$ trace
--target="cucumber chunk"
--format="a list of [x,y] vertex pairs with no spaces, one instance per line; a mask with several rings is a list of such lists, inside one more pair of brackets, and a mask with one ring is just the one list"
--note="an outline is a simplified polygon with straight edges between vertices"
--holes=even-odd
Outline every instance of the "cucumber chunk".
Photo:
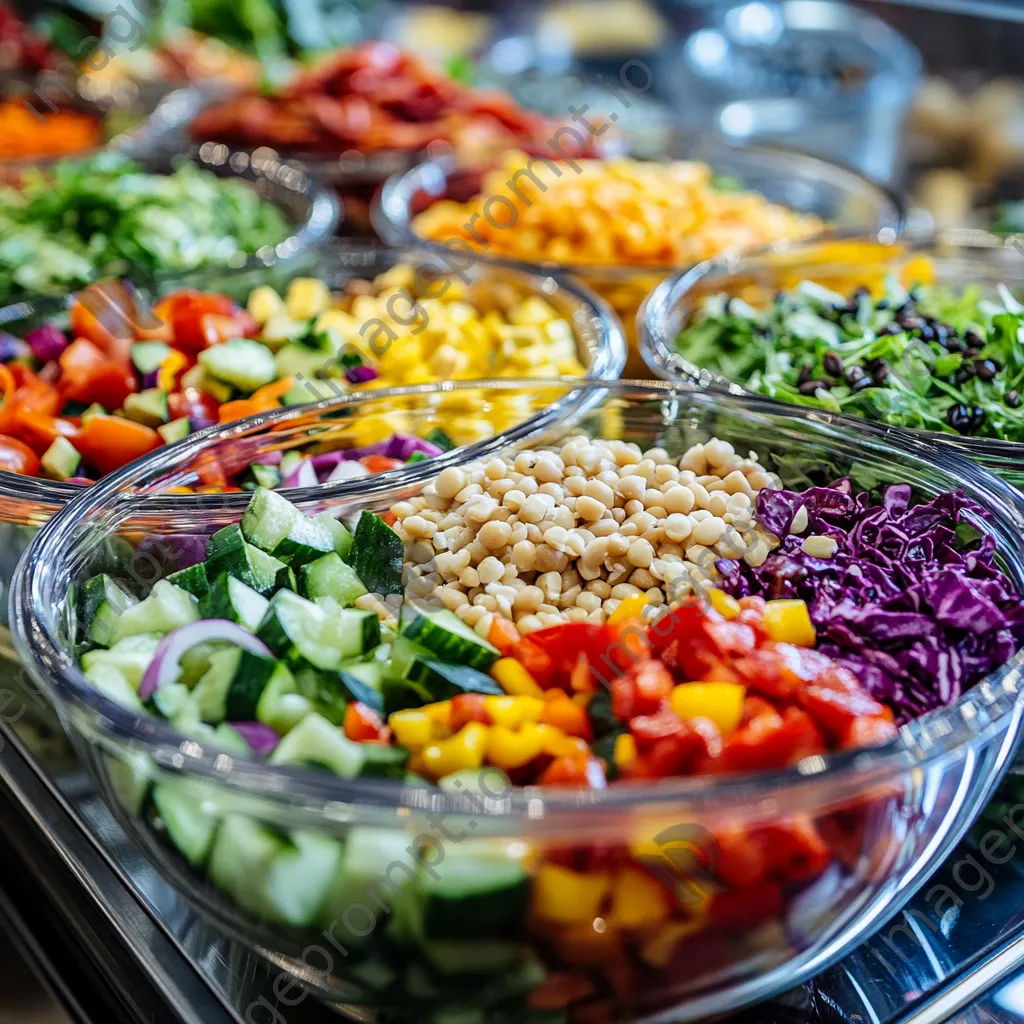
[[226,619],[240,624],[253,633],[257,629],[269,605],[269,600],[237,578],[223,573],[200,601],[200,610],[203,618],[214,619]]
[[166,343],[158,341],[146,341],[133,343],[130,350],[131,360],[140,374],[144,376],[150,373],[157,371],[164,360],[171,353],[171,349]]
[[328,531],[314,520],[306,516],[293,504],[276,492],[265,488],[259,488],[255,492],[242,518],[241,529],[245,540],[289,565],[300,566],[334,550],[334,542]]
[[384,596],[402,593],[402,569],[404,554],[404,547],[400,538],[378,515],[363,511],[357,523],[352,545],[346,559],[369,592]]
[[364,762],[363,745],[347,739],[338,727],[333,725],[319,714],[311,713],[288,733],[270,756],[270,763],[281,765],[318,765],[346,778],[354,778],[360,775]]
[[172,444],[189,436],[192,431],[191,423],[188,417],[181,417],[172,421],[157,426],[157,431],[165,444]]
[[263,345],[255,341],[240,338],[226,341],[199,352],[198,363],[209,376],[235,387],[244,392],[251,392],[277,379],[277,370],[273,354]]
[[209,590],[209,584],[204,563],[201,562],[167,576],[167,581],[187,591],[198,598],[202,598]]
[[494,695],[501,695],[505,692],[491,677],[477,670],[464,665],[455,665],[428,658],[416,657],[411,662],[406,672],[407,680],[421,684],[431,695],[431,701],[445,700],[463,693],[480,693]]
[[292,845],[276,855],[270,863],[263,886],[263,915],[269,919],[278,921],[293,927],[306,927],[314,923],[320,915],[342,859],[342,845],[329,837],[309,832],[294,832],[290,837]]
[[194,868],[202,866],[206,861],[212,847],[218,824],[217,818],[204,810],[202,800],[185,788],[172,782],[164,782],[154,786],[151,796],[155,810],[171,842]]
[[486,672],[500,656],[500,652],[459,619],[457,615],[446,609],[431,609],[421,606],[407,605],[411,610],[401,629],[402,634],[433,653],[438,660],[451,664],[464,665]]
[[65,480],[75,475],[81,462],[81,457],[78,452],[66,437],[57,436],[40,459],[41,467],[48,477],[57,480]]
[[295,678],[286,665],[278,662],[258,701],[255,716],[256,720],[268,725],[281,735],[287,734],[313,711],[312,701],[298,692]]
[[298,578],[302,593],[309,599],[331,597],[343,606],[352,606],[359,597],[369,593],[351,566],[344,562],[337,551],[333,551],[301,567]]
[[134,688],[117,669],[108,664],[97,664],[83,672],[91,684],[103,695],[132,710],[139,711],[143,710],[142,704]]
[[143,675],[151,660],[162,637],[157,634],[139,634],[121,640],[108,649],[97,648],[84,653],[81,658],[81,664],[86,673],[91,668],[98,665],[107,665],[117,670],[137,692]]
[[125,399],[122,410],[126,418],[147,426],[156,427],[168,422],[169,416],[167,393],[157,388],[152,388],[136,393],[129,394]]
[[214,533],[209,539],[207,549],[206,574],[209,579],[216,579],[221,573],[226,573],[240,580],[258,593],[264,595],[276,589],[278,573],[285,567],[284,563],[251,544],[247,543],[238,524],[232,524]]
[[147,709],[152,708],[155,713],[168,720],[175,720],[190,713],[188,709],[192,701],[192,692],[184,683],[174,683],[158,688],[146,702]]
[[199,618],[198,601],[191,593],[165,580],[160,580],[155,583],[149,596],[144,600],[126,609],[117,619],[111,632],[111,639],[115,642],[129,636],[145,633],[167,633],[195,621]]
[[346,559],[351,549],[353,541],[353,536],[343,523],[328,512],[324,512],[313,517],[314,521],[321,525],[331,536],[334,544],[334,550],[342,559]]
[[119,584],[106,574],[101,574],[88,579],[81,589],[78,605],[78,619],[80,629],[85,638],[94,643],[106,646],[110,643],[114,625],[119,616],[130,607],[137,603],[137,599]]
[[208,873],[214,884],[231,897],[245,909],[257,915],[264,913],[264,897],[266,882],[275,858],[288,849],[288,845],[282,837],[244,815],[230,813],[221,823],[217,831],[209,861]]

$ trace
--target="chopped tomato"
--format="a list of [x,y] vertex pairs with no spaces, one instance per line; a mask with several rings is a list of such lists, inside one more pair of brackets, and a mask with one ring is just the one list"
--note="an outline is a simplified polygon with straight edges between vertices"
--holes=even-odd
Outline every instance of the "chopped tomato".
[[471,722],[490,724],[491,720],[485,709],[485,702],[484,695],[476,693],[458,694],[451,699],[450,712],[450,727],[453,732],[458,732],[465,725]]
[[753,719],[746,725],[723,739],[721,754],[699,765],[698,770],[710,772],[768,770],[782,768],[810,755],[823,753],[826,749],[823,737],[811,718],[799,708],[789,707],[781,714],[763,714]]
[[362,702],[355,701],[348,705],[345,712],[343,724],[345,736],[355,742],[386,742],[390,737],[390,731],[384,725],[376,711]]
[[103,355],[120,363],[129,363],[131,346],[138,333],[139,320],[144,319],[147,327],[159,327],[159,322],[147,311],[143,318],[136,307],[136,296],[120,282],[106,281],[92,285],[78,293],[69,310],[69,327],[73,338],[85,340],[96,346]]
[[241,336],[245,326],[234,318],[238,310],[234,301],[225,295],[192,291],[171,294],[157,306],[156,314],[170,321],[172,329],[174,346],[186,352],[195,353],[228,338]]
[[802,689],[797,696],[799,704],[830,739],[839,740],[858,719],[882,719],[884,707],[862,690],[849,692],[822,685],[812,684]]
[[89,418],[75,437],[70,440],[87,463],[102,474],[111,472],[160,446],[162,442],[158,433],[153,429],[126,419],[112,416],[98,415]]
[[109,357],[96,345],[84,339],[78,339],[66,348],[59,358],[62,374],[60,380],[60,393],[66,401],[74,401],[90,404],[96,401],[109,412],[121,408],[126,397],[136,389],[136,379],[128,364]]
[[168,398],[169,412],[171,419],[186,417],[208,425],[218,422],[218,410],[219,404],[216,399],[212,396],[195,388],[186,388],[183,392],[171,394]]
[[400,460],[377,454],[373,454],[362,457],[358,461],[372,473],[381,473],[401,467],[406,464]]
[[40,474],[41,468],[39,458],[26,444],[15,438],[0,433],[0,470],[28,476],[36,476]]

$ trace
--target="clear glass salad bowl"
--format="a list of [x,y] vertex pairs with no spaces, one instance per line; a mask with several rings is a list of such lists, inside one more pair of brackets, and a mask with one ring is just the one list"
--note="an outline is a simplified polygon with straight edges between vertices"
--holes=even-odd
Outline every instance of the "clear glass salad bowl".
[[[600,299],[570,282],[562,282],[545,273],[498,265],[481,265],[468,271],[469,297],[488,304],[499,293],[527,298],[534,295],[543,297],[573,328],[579,360],[591,378],[617,379],[625,362],[625,343],[619,322]],[[184,286],[224,292],[243,303],[252,288],[267,284],[282,292],[294,277],[315,276],[337,289],[350,279],[372,278],[402,260],[419,260],[427,267],[436,264],[436,258],[417,249],[391,249],[348,241],[301,252],[295,258],[273,264],[232,270],[198,272],[152,286],[153,294],[160,295]],[[39,477],[27,477],[0,470],[0,595],[0,657],[10,652],[6,624],[6,594],[16,564],[38,527],[82,490],[78,485]],[[0,330],[20,336],[27,329],[64,314],[68,299],[28,299],[0,309]],[[499,431],[518,422],[513,403],[510,412],[495,419],[493,429]],[[328,383],[310,392],[310,401],[335,393]],[[527,418],[535,414],[528,404],[522,407]],[[285,417],[290,420],[301,415],[293,408]],[[187,496],[173,496],[172,501],[189,502]],[[453,415],[466,415],[466,410],[455,409]],[[415,399],[406,399],[405,406],[416,405]],[[387,408],[384,399],[377,408]]]
[[[985,232],[964,230],[929,239],[919,238],[885,242],[870,238],[847,238],[829,242],[787,246],[746,257],[734,256],[704,263],[663,281],[650,295],[636,319],[642,354],[651,372],[658,378],[742,394],[745,388],[706,368],[693,365],[677,352],[676,339],[704,297],[718,293],[742,297],[755,306],[770,300],[777,290],[794,287],[806,279],[847,295],[861,285],[881,284],[887,275],[912,277],[924,270],[935,284],[960,288],[977,284],[981,297],[995,299],[1000,283],[1019,295],[1024,284],[1024,260],[1014,242]],[[919,437],[944,446],[980,464],[1020,488],[1024,488],[1024,444],[936,431],[912,430]],[[910,428],[888,427],[895,432]]]
[[[766,142],[737,144],[709,134],[680,134],[673,138],[662,159],[682,159],[706,162],[716,174],[740,180],[744,188],[759,192],[771,201],[801,212],[817,214],[839,230],[898,237],[904,229],[905,211],[899,195],[850,168],[781,144]],[[488,167],[471,169],[450,157],[431,160],[388,180],[374,204],[374,227],[388,244],[425,243],[455,265],[469,259],[463,248],[446,249],[443,242],[420,239],[413,231],[412,220],[431,203],[448,198],[464,200],[476,194]],[[631,346],[625,374],[632,379],[647,376],[633,331],[635,315],[644,297],[664,278],[682,267],[594,266],[557,266],[558,270],[569,272],[607,300],[625,324]],[[474,251],[474,261],[489,262],[487,255]]]
[[[294,414],[271,414],[262,421],[212,429],[101,480],[43,527],[16,573],[10,607],[17,648],[33,681],[51,697],[93,779],[119,820],[168,879],[212,922],[277,966],[289,999],[311,992],[336,1004],[385,1011],[391,1021],[470,1019],[475,1022],[628,1020],[658,1022],[695,1020],[765,998],[819,971],[889,918],[942,860],[981,810],[1014,752],[1021,728],[1021,653],[950,705],[911,721],[884,747],[806,758],[786,771],[666,779],[590,790],[511,786],[500,772],[481,794],[337,776],[230,755],[104,697],[89,684],[76,663],[73,588],[99,570],[148,583],[179,567],[182,548],[240,516],[247,496],[226,494],[178,503],[149,492],[210,459],[249,457],[273,449],[295,424]],[[449,385],[433,392],[449,401],[478,387],[553,408],[511,434],[482,443],[474,455],[522,451],[573,432],[659,445],[675,456],[714,435],[755,452],[793,488],[825,483],[851,470],[910,484],[921,498],[958,487],[983,506],[1008,574],[1024,588],[1024,514],[1011,487],[944,447],[775,404],[668,384],[492,381]],[[230,895],[173,848],[152,807],[157,785],[197,799],[206,828],[247,829],[296,859],[270,878],[257,850],[243,843]],[[761,888],[719,886],[714,871],[720,840],[812,823],[828,851],[810,874],[783,875]],[[536,909],[511,934],[502,921],[500,881],[454,936],[429,938],[419,929],[422,870],[457,899],[493,864]],[[441,464],[421,464],[400,480],[371,477],[360,491],[330,487],[292,496],[306,512],[380,510],[417,492]],[[670,917],[627,898],[618,911],[599,912],[592,891],[637,860],[675,893]],[[295,927],[283,925],[278,908],[317,889],[316,849],[332,864],[345,843],[346,882]],[[319,417],[352,415],[390,398],[380,395],[334,401],[306,411],[306,425]],[[415,852],[418,872],[401,870]]]

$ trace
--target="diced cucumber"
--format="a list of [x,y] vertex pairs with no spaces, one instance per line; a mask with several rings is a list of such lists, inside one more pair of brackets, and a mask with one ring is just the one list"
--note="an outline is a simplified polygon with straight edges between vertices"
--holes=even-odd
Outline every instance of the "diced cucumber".
[[157,426],[157,431],[165,444],[173,444],[189,436],[192,432],[191,423],[188,417],[181,417],[172,421]]
[[273,597],[256,634],[277,657],[286,659],[292,666],[301,666],[307,663],[317,668],[328,670],[336,669],[343,656],[340,648],[330,646],[325,637],[326,613],[319,606],[288,590],[279,590]]
[[421,883],[425,896],[423,911],[423,934],[425,939],[481,940],[512,934],[521,926],[530,907],[531,881],[511,843],[495,840],[466,840],[447,848],[444,867],[433,873],[422,872]]
[[[331,359],[330,353],[293,342],[281,346],[276,355],[276,371],[278,377],[291,377],[296,378],[300,375],[306,379],[316,381],[320,376],[325,364]],[[306,403],[317,400],[312,393],[307,392]]]
[[342,857],[342,845],[330,837],[311,832],[295,832],[290,835],[292,845],[278,853],[271,861],[263,886],[263,912],[265,917],[295,927],[306,927],[314,923],[319,917],[337,873]]
[[215,744],[220,748],[228,752],[241,757],[251,757],[252,749],[239,732],[227,722],[221,722],[214,731]]
[[102,663],[83,670],[85,676],[99,692],[120,704],[132,710],[142,711],[142,704],[134,688],[117,669],[110,665]]
[[346,559],[354,569],[368,591],[385,596],[402,593],[402,571],[404,547],[398,535],[377,515],[364,511],[357,522],[352,545]]
[[136,750],[126,750],[122,748],[116,757],[112,755],[104,755],[102,759],[115,799],[134,817],[142,813],[150,788],[150,780],[156,770],[151,757]]
[[281,475],[277,467],[255,463],[249,466],[242,477],[242,487],[250,486],[253,490],[259,487],[273,489],[281,485]]
[[361,777],[377,777],[399,779],[404,777],[409,758],[408,750],[399,746],[386,745],[378,743],[363,743],[359,745],[363,753],[363,764],[359,773]]
[[187,591],[198,598],[202,598],[209,591],[209,584],[204,563],[201,562],[167,576],[167,581]]
[[212,619],[226,619],[240,624],[252,632],[257,629],[270,603],[267,599],[240,580],[227,574],[221,574],[200,602],[200,611],[203,618]]
[[274,592],[283,589],[298,593],[298,582],[294,570],[289,566],[283,566],[277,573],[275,579]]
[[278,662],[274,672],[264,689],[257,705],[255,719],[268,725],[281,735],[287,734],[314,710],[311,701],[297,692],[296,680],[290,670],[282,663]]
[[238,814],[230,814],[221,823],[217,831],[209,861],[208,874],[213,883],[231,897],[245,909],[260,916],[264,911],[264,896],[267,878],[276,857],[289,848],[287,842],[280,836],[248,817]]
[[278,378],[274,355],[265,346],[254,340],[237,338],[209,347],[199,353],[198,362],[210,376],[233,386],[244,392],[250,393]]
[[78,620],[81,633],[90,641],[96,644],[106,645],[110,643],[112,631],[118,617],[131,606],[137,603],[137,599],[112,578],[104,573],[89,579],[81,587],[78,605]]
[[527,948],[521,943],[481,937],[471,940],[445,940],[433,939],[422,943],[423,953],[432,967],[441,974],[452,975],[502,973],[516,966],[523,957]]
[[219,820],[203,808],[203,802],[184,787],[170,782],[163,782],[153,787],[152,796],[154,807],[169,839],[190,864],[194,867],[202,866],[206,861],[212,847]]
[[324,512],[313,517],[315,521],[325,528],[332,538],[335,552],[345,560],[350,551],[353,541],[353,536],[343,523],[328,512]]
[[413,464],[424,461],[428,461],[431,457],[425,453],[417,451],[412,453],[406,461],[406,464]]
[[322,767],[342,777],[355,778],[361,774],[364,762],[363,745],[347,739],[338,727],[333,725],[318,714],[312,712],[288,733],[270,756],[270,763],[280,765],[314,765]]
[[182,375],[180,385],[182,389],[195,388],[210,395],[220,403],[224,403],[231,399],[232,389],[230,385],[221,381],[217,380],[206,371],[201,364],[197,364]]
[[254,494],[241,520],[241,530],[247,541],[284,562],[297,567],[318,558],[334,549],[333,539],[322,526],[303,514],[299,509],[277,492],[261,487]]
[[155,583],[149,596],[144,600],[128,608],[119,616],[114,624],[111,637],[115,642],[128,636],[151,632],[167,633],[195,621],[199,618],[198,601],[191,593],[165,580],[160,580]]
[[107,649],[97,648],[84,653],[81,657],[81,665],[86,672],[95,665],[108,665],[119,671],[134,689],[138,690],[142,677],[152,658],[161,640],[161,636],[157,634],[140,634],[125,638]]
[[226,692],[224,718],[229,721],[251,721],[256,719],[258,707],[264,691],[281,668],[287,669],[274,659],[263,657],[247,651],[242,651]]
[[394,679],[404,680],[411,665],[416,657],[427,658],[432,658],[433,653],[403,634],[399,634],[392,643],[390,652],[387,662],[387,676]]
[[279,571],[285,567],[282,562],[253,545],[247,543],[238,524],[232,524],[214,533],[208,540],[206,570],[208,579],[216,579],[221,573],[227,573],[240,580],[261,595],[274,591]]
[[40,459],[40,465],[48,477],[58,480],[65,480],[75,475],[81,462],[81,456],[68,439],[62,436],[57,436]]
[[225,720],[227,695],[238,669],[243,651],[236,647],[228,647],[217,651],[211,655],[209,667],[197,684],[193,692],[195,706],[202,721],[211,724],[216,724]]
[[139,423],[154,427],[167,423],[169,416],[167,394],[158,388],[152,388],[136,393],[129,394],[125,399],[122,409],[127,418]]
[[417,605],[406,605],[412,609],[401,629],[402,634],[429,650],[441,661],[452,664],[466,665],[485,672],[500,656],[499,651],[458,618],[454,613],[446,609],[432,609]]
[[286,343],[301,337],[306,332],[307,324],[297,322],[291,319],[283,309],[271,315],[264,325],[261,334],[261,340],[273,348],[279,348]]
[[301,452],[292,450],[284,453],[279,467],[282,478],[286,477],[303,461],[305,457]]
[[295,680],[297,691],[312,704],[312,709],[334,725],[339,726],[343,724],[345,713],[350,699],[338,674],[323,672],[310,666],[306,666],[295,671]]
[[146,702],[147,709],[151,706],[155,713],[168,720],[174,720],[186,714],[186,707],[192,700],[192,692],[185,684],[178,682],[159,687]]
[[375,648],[381,641],[380,620],[375,611],[341,607],[333,598],[317,598],[316,603],[325,613],[322,635],[324,642],[341,652],[341,659],[351,659],[367,653]]
[[87,407],[81,414],[81,422],[83,426],[91,419],[98,415],[108,415],[106,410],[99,402],[94,402]]
[[[382,926],[390,916],[389,926],[406,910],[417,903],[419,884],[416,863],[410,851],[410,836],[399,829],[375,829],[359,827],[349,830],[343,855],[326,901],[320,923],[331,927],[331,934],[346,946],[358,947],[365,944],[371,936],[385,932]],[[357,902],[369,907],[376,915],[377,926],[366,936],[357,936],[344,926],[345,912]]]
[[455,665],[428,658],[416,657],[411,662],[406,672],[407,680],[420,684],[426,688],[431,695],[431,701],[446,700],[463,693],[479,693],[503,696],[504,691],[491,677],[482,672],[464,665]]
[[301,567],[299,573],[299,582],[303,595],[310,599],[330,597],[336,600],[341,606],[352,606],[359,597],[368,593],[353,568],[342,560],[337,551],[333,551]]
[[131,360],[140,374],[144,376],[159,370],[161,364],[171,352],[171,348],[166,343],[159,341],[144,341],[132,344],[130,351]]
[[383,671],[381,666],[363,663],[341,665],[338,673],[345,695],[349,701],[357,701],[367,705],[379,713],[384,711],[383,689]]

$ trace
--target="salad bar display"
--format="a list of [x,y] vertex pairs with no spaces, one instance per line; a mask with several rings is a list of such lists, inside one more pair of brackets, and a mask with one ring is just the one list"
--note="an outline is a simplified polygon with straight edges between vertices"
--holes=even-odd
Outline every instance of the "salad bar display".
[[[309,513],[266,487],[211,518],[147,520],[145,464],[102,481],[43,529],[14,581],[15,636],[25,663],[65,665],[41,686],[56,696],[113,810],[175,884],[234,936],[274,948],[279,966],[317,935],[331,935],[350,957],[312,983],[327,996],[391,1010],[398,1020],[444,1017],[471,1004],[486,1022],[553,1012],[565,1020],[621,1019],[677,1005],[726,1009],[749,997],[733,977],[768,986],[860,925],[924,866],[922,842],[944,848],[969,810],[954,793],[966,784],[979,802],[988,788],[976,766],[1003,762],[1015,738],[1016,665],[1024,631],[1018,513],[1008,487],[950,455],[936,468],[897,442],[694,392],[609,386],[574,390],[578,422],[543,444],[495,440],[477,458],[424,467],[417,484],[311,500]],[[188,443],[179,459],[216,458],[216,432]],[[695,843],[705,862],[663,860],[673,842]],[[425,830],[424,813],[443,810],[448,843]],[[744,789],[762,781],[776,794],[770,814]],[[357,919],[380,877],[391,899]],[[141,493],[128,506],[108,504],[124,489]]]

